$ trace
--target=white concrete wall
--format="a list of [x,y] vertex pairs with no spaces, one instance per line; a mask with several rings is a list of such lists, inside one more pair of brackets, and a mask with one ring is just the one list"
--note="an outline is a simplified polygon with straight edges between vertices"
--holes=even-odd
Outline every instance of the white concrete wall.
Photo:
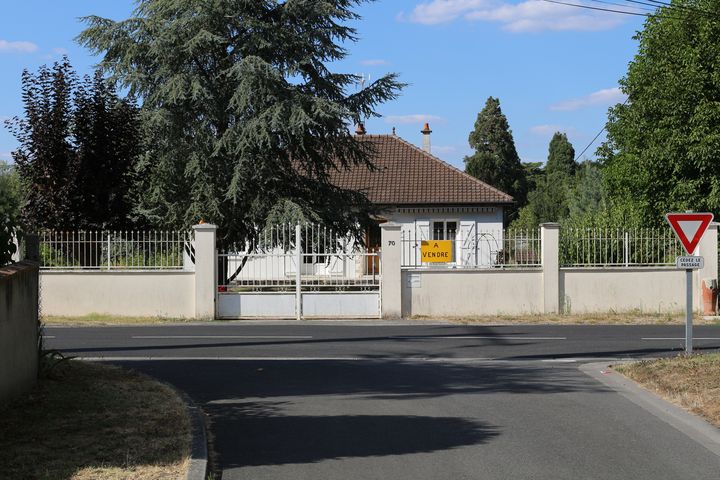
[[27,262],[0,268],[0,402],[10,399],[30,389],[36,382],[38,363],[38,265]]
[[566,313],[575,313],[639,311],[649,313],[682,312],[685,307],[685,271],[669,268],[640,268],[568,269],[560,269],[561,310]]
[[[431,270],[415,269],[402,271],[402,295],[403,317],[422,316],[457,316],[539,314],[544,312],[544,282],[542,269],[530,270]],[[649,313],[667,313],[682,312],[685,304],[685,272],[666,268],[639,268],[598,269],[582,268],[560,270],[558,289],[560,296],[560,311],[573,314],[639,311]]]
[[417,270],[404,270],[402,275],[403,317],[420,316],[462,316],[508,314],[543,313],[543,303],[542,273],[541,269],[529,270]]
[[[195,272],[155,272],[151,271],[135,272],[131,271],[113,272],[71,271],[59,272],[43,270],[40,274],[40,292],[41,314],[47,316],[82,316],[95,313],[124,316],[152,316],[178,318],[195,318]],[[209,295],[214,296],[212,290]]]

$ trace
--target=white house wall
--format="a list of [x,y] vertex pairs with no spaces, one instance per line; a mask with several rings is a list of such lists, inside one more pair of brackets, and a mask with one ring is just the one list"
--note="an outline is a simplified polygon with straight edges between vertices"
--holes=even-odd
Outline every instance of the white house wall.
[[453,263],[460,265],[489,266],[496,264],[497,255],[503,248],[503,207],[460,207],[450,208],[416,208],[396,209],[388,212],[383,216],[390,221],[401,225],[401,235],[404,240],[402,265],[420,265],[420,252],[413,242],[431,239],[432,225],[434,221],[456,221],[458,227],[455,252],[456,257]]

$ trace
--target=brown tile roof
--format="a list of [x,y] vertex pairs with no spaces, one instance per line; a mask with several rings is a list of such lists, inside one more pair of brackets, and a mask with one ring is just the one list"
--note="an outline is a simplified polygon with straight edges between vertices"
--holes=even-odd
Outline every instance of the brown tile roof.
[[359,140],[373,142],[376,155],[373,161],[378,170],[371,171],[364,167],[352,167],[346,170],[342,169],[332,174],[332,182],[340,187],[364,192],[372,203],[379,205],[432,205],[436,204],[451,205],[508,204],[513,202],[513,197],[467,174],[395,135],[364,135],[355,137]]

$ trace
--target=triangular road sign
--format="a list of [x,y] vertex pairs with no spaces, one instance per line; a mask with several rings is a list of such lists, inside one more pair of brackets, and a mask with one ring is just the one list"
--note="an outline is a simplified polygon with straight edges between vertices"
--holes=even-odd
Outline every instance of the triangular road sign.
[[715,217],[712,213],[667,213],[666,218],[672,228],[675,232],[688,254],[692,255],[706,230]]

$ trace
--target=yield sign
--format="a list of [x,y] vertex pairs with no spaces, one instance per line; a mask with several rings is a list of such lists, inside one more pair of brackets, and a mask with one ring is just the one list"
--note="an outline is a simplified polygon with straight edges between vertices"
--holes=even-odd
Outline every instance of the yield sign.
[[692,255],[709,224],[713,221],[714,215],[711,213],[670,213],[665,216],[675,232],[688,254]]

